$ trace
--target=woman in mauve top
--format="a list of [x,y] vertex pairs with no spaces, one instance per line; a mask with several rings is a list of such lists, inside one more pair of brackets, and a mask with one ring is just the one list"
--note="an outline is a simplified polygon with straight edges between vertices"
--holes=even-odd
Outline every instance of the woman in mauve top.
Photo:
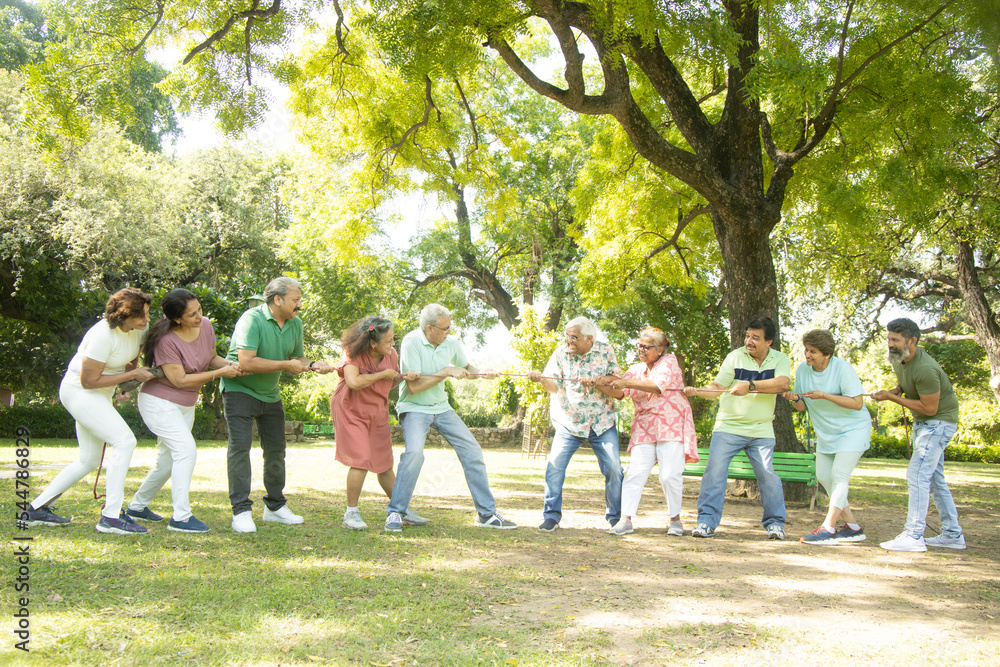
[[172,478],[171,492],[173,508],[168,530],[195,533],[208,531],[209,527],[191,514],[189,492],[197,454],[196,444],[192,434],[196,405],[202,385],[221,377],[233,377],[241,373],[239,365],[222,358],[216,351],[216,336],[209,320],[203,316],[200,303],[192,292],[179,287],[167,293],[161,303],[162,316],[151,328],[145,348],[145,364],[162,368],[164,377],[144,383],[138,398],[138,408],[149,430],[157,436],[158,452],[157,460],[135,494],[126,511],[129,516],[142,520],[158,522],[163,518],[149,509],[148,505],[167,480]]
[[347,477],[347,507],[343,521],[344,527],[360,531],[368,527],[361,516],[357,505],[368,470],[376,473],[381,489],[391,498],[395,477],[393,470],[393,456],[389,426],[388,395],[403,379],[416,380],[420,375],[415,372],[399,373],[398,355],[394,347],[394,332],[392,322],[381,317],[369,316],[357,321],[344,331],[341,339],[344,355],[336,370],[341,379],[331,399],[331,415],[334,423],[337,460],[350,468]]
[[638,508],[643,488],[654,464],[659,464],[659,478],[669,510],[670,522],[667,535],[683,536],[684,530],[680,516],[683,481],[682,476],[685,463],[699,461],[692,410],[685,396],[677,389],[684,386],[680,369],[674,355],[666,352],[671,343],[661,329],[648,327],[641,331],[637,346],[639,362],[629,368],[622,379],[614,380],[609,384],[632,398],[636,410],[628,450],[631,454],[630,463],[623,480],[622,490],[621,519],[609,532],[620,536],[633,532],[632,520]]

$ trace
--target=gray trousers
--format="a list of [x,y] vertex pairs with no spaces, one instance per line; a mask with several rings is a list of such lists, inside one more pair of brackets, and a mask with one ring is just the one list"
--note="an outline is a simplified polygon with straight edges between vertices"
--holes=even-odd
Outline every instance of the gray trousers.
[[266,493],[262,500],[270,510],[276,511],[287,503],[282,491],[285,484],[285,451],[286,447],[284,410],[281,401],[266,403],[246,393],[237,391],[223,391],[225,416],[229,434],[228,442],[227,467],[229,486],[229,496],[234,515],[251,510],[253,503],[250,499],[252,473],[250,459],[252,424],[256,420],[264,462],[263,480]]

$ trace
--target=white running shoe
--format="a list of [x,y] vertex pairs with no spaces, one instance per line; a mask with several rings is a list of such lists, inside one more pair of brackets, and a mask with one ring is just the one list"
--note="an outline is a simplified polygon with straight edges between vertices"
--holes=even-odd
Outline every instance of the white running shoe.
[[232,521],[232,529],[238,533],[251,533],[256,532],[256,526],[252,517],[252,512],[248,510],[241,513],[234,515]]
[[285,506],[281,506],[277,511],[272,511],[266,508],[264,509],[263,520],[281,523],[287,525],[300,524],[304,523],[303,517],[293,513]]
[[342,524],[343,526],[352,530],[363,530],[368,529],[368,525],[363,520],[358,509],[345,511]]

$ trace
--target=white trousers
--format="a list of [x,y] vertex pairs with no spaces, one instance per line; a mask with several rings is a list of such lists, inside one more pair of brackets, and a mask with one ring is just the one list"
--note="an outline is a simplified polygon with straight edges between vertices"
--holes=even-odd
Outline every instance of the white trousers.
[[128,506],[132,509],[138,510],[146,508],[168,479],[172,479],[171,494],[173,510],[172,517],[174,521],[183,522],[192,516],[189,498],[189,492],[197,455],[196,444],[191,432],[194,422],[195,406],[182,406],[170,401],[141,392],[138,398],[138,408],[147,427],[157,436],[158,456],[154,465],[142,483]]
[[105,460],[106,469],[105,482],[105,504],[102,514],[110,518],[118,518],[122,507],[125,482],[132,455],[136,445],[136,439],[129,427],[114,407],[110,398],[99,392],[86,389],[64,381],[60,387],[60,401],[74,419],[79,448],[78,459],[64,468],[31,504],[36,509],[43,506],[59,496],[100,465],[104,443],[108,444],[111,449]]
[[654,464],[659,463],[659,480],[663,490],[670,517],[679,516],[681,508],[683,481],[682,476],[685,464],[683,443],[678,442],[660,442],[634,445],[630,453],[630,462],[623,481],[621,515],[635,517],[644,487]]

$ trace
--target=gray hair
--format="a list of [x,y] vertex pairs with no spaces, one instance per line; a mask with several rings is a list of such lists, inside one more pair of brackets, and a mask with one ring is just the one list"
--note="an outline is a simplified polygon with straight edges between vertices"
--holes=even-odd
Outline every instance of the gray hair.
[[272,304],[276,296],[280,296],[284,298],[287,294],[289,290],[294,288],[301,290],[300,284],[295,280],[289,277],[282,276],[274,279],[266,286],[263,295],[265,303]]
[[651,339],[655,345],[665,352],[670,347],[671,343],[669,339],[661,329],[652,326],[648,326],[639,332],[639,336],[640,340],[644,337]]
[[433,303],[425,306],[420,312],[419,319],[419,323],[421,331],[425,331],[428,326],[437,325],[443,317],[450,317],[450,311],[445,307],[437,303]]
[[588,336],[596,338],[597,330],[595,325],[589,318],[581,316],[568,321],[565,327],[565,330],[575,327],[579,327],[582,336]]

